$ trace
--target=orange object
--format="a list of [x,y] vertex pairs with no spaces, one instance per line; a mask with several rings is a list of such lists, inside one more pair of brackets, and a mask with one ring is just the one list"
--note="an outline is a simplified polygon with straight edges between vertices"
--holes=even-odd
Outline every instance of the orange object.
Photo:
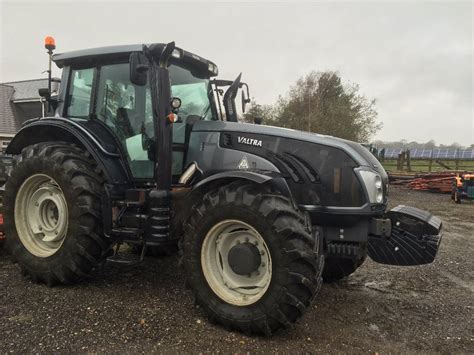
[[45,45],[45,48],[49,50],[54,50],[56,47],[55,43],[55,39],[53,37],[49,36],[47,36],[44,41]]
[[177,118],[177,115],[173,113],[170,113],[168,116],[168,120],[171,124],[172,123],[176,122]]
[[3,225],[4,221],[3,218],[3,214],[0,214],[0,225]]

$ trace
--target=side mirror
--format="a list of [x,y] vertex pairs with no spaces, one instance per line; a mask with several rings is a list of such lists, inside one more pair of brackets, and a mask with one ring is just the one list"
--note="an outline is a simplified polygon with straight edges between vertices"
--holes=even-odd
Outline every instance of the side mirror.
[[[241,85],[242,87],[241,98],[242,112],[245,113],[246,105],[251,102],[249,94],[249,88],[247,84],[246,83],[242,83]],[[245,85],[245,90],[244,88]]]
[[141,86],[145,86],[147,82],[148,74],[148,69],[149,69],[146,58],[142,53],[137,52],[131,53],[129,63],[130,61],[130,80],[134,85]]

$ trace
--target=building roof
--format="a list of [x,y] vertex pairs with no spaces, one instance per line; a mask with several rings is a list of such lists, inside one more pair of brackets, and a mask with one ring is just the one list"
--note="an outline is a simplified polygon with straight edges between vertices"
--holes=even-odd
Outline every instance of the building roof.
[[14,111],[14,107],[11,101],[14,94],[14,87],[4,84],[0,84],[0,134],[5,134],[9,135],[11,134],[15,134],[19,128],[19,123],[15,116]]
[[[13,96],[9,99],[14,102],[36,101],[40,101],[40,97],[38,93],[38,89],[48,87],[48,79],[34,79],[32,80],[28,80],[12,82],[2,83],[2,85],[6,85],[12,87],[14,90]],[[4,102],[2,98],[2,102]]]

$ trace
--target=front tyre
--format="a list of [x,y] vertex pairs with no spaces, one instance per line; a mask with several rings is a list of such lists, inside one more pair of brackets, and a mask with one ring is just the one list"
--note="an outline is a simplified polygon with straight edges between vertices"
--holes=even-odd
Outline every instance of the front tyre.
[[195,206],[187,224],[183,242],[183,260],[188,282],[195,295],[197,303],[202,306],[211,320],[228,328],[238,330],[248,334],[254,333],[270,335],[279,329],[287,326],[299,319],[310,305],[320,288],[323,257],[319,255],[316,238],[307,229],[304,216],[296,210],[288,199],[261,186],[242,181],[238,181],[214,190],[204,195],[201,203]]
[[323,273],[322,275],[324,282],[329,283],[335,282],[340,280],[350,275],[356,271],[364,262],[366,258],[366,254],[357,258],[344,258],[329,256],[331,257],[326,257],[325,262]]
[[18,262],[23,272],[31,277],[36,282],[45,282],[49,285],[73,283],[89,273],[102,259],[109,245],[108,240],[104,238],[102,233],[100,196],[102,187],[102,179],[95,163],[86,152],[70,144],[59,142],[47,142],[25,147],[18,159],[5,188],[4,206],[5,220],[5,233],[8,237],[7,243],[13,258]]

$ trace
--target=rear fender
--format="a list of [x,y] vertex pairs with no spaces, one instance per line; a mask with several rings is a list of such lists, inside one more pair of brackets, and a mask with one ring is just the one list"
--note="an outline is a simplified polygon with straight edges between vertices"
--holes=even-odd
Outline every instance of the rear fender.
[[47,118],[32,121],[21,129],[15,136],[7,147],[6,154],[18,155],[27,146],[43,142],[53,141],[73,143],[81,147],[90,153],[97,163],[99,167],[103,172],[108,182],[112,184],[127,184],[131,179],[131,175],[119,149],[110,145],[106,146],[97,135],[94,135],[81,125],[73,121],[61,118]]

